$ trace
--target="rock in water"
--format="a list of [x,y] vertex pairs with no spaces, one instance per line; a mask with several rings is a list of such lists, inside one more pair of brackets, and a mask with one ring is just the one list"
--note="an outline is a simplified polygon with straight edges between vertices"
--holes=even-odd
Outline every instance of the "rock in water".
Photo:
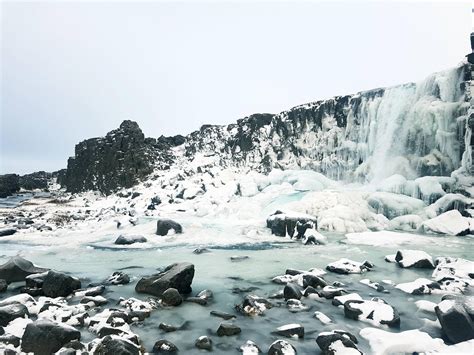
[[115,240],[114,244],[119,245],[130,245],[136,243],[145,243],[148,241],[147,240],[144,236],[136,235],[128,235],[130,236],[125,235],[121,235]]
[[425,268],[434,269],[434,264],[432,259],[430,255],[423,251],[415,250],[398,250],[396,254],[395,259],[399,266],[405,268]]
[[16,174],[7,174],[3,175],[0,175],[0,198],[4,198],[13,194],[19,191],[20,189],[19,180],[19,176]]
[[140,351],[138,347],[130,341],[119,337],[115,336],[108,335],[101,339],[101,340],[95,348],[92,353],[95,355],[139,355]]
[[286,300],[291,299],[295,299],[300,300],[302,296],[302,294],[298,286],[292,283],[288,283],[284,288],[284,299]]
[[173,231],[174,233],[178,234],[182,233],[182,226],[178,223],[169,219],[161,219],[157,221],[157,229],[156,234],[161,236],[165,236],[168,235],[169,231]]
[[317,336],[316,342],[322,351],[323,355],[346,355],[362,354],[358,349],[356,345],[358,342],[355,336],[347,332],[339,330],[333,330],[333,331],[321,333]]
[[47,274],[43,282],[43,291],[46,296],[54,298],[59,297],[65,297],[71,294],[73,291],[81,288],[81,283],[79,279],[75,278],[64,273],[57,272],[50,270]]
[[18,231],[17,230],[16,228],[8,228],[4,229],[0,229],[0,237],[9,236],[14,234]]
[[295,236],[298,240],[303,237],[307,229],[316,229],[317,225],[317,221],[316,217],[311,216],[303,214],[289,213],[284,213],[281,211],[277,211],[268,217],[266,221],[267,227],[271,229],[272,234],[279,236],[284,236],[288,235],[291,237]]
[[200,336],[195,342],[195,344],[196,348],[204,350],[212,351],[212,340],[207,336]]
[[268,355],[295,355],[297,354],[296,350],[293,345],[288,342],[284,340],[278,340],[276,341],[270,345],[270,347],[268,351]]
[[7,284],[6,280],[2,279],[0,279],[0,293],[5,292],[7,289],[8,288],[8,284]]
[[156,342],[153,348],[153,353],[162,354],[174,354],[178,352],[178,347],[169,341],[164,339]]
[[364,300],[349,300],[344,303],[344,313],[347,318],[368,322],[378,326],[379,325],[387,325],[390,327],[398,327],[400,324],[400,318],[397,311],[391,306],[381,299],[374,298],[370,301]]
[[0,266],[0,279],[4,279],[8,283],[20,281],[24,281],[26,276],[33,274],[42,273],[49,270],[43,268],[37,267],[29,261],[18,256],[16,256],[11,258],[8,262]]
[[166,290],[170,288],[175,288],[181,294],[188,294],[192,292],[191,285],[194,275],[194,265],[190,263],[178,263],[170,265],[162,272],[140,279],[135,288],[136,292],[150,294],[154,296],[161,297]]
[[55,323],[48,320],[41,319],[29,324],[26,327],[22,338],[21,349],[25,352],[31,352],[37,355],[48,355],[56,352],[69,342],[75,340],[80,340],[81,336],[80,332],[73,327],[62,324]]
[[227,323],[221,323],[216,333],[217,333],[218,336],[232,336],[241,333],[241,328],[233,324]]
[[104,281],[104,284],[111,285],[122,285],[127,284],[130,282],[130,278],[128,274],[125,273],[120,271],[116,271]]
[[290,338],[292,337],[296,337],[301,339],[304,338],[304,327],[300,324],[287,324],[276,329],[275,334],[285,336]]
[[444,300],[435,307],[435,311],[443,331],[451,342],[458,343],[474,338],[474,323],[470,316],[462,304],[453,300]]
[[4,306],[0,306],[0,326],[6,326],[13,320],[17,318],[22,318],[26,315],[27,317],[29,314],[27,307],[19,303],[12,303],[14,304],[9,304]]
[[173,288],[168,288],[162,295],[162,301],[165,305],[170,306],[176,306],[180,305],[183,301],[183,300],[177,289]]

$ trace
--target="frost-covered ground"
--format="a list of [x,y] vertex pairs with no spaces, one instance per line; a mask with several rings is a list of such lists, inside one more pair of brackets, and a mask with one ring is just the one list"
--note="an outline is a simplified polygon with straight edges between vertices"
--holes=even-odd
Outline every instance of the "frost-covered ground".
[[[194,340],[203,335],[212,337],[216,351],[233,351],[250,339],[265,351],[273,341],[283,337],[271,333],[279,327],[293,322],[305,327],[305,339],[289,339],[300,353],[314,353],[318,347],[313,340],[321,333],[335,329],[347,330],[358,338],[360,350],[366,353],[433,352],[471,353],[474,343],[462,343],[455,346],[443,343],[441,327],[432,309],[445,293],[472,294],[472,282],[465,269],[473,266],[473,220],[468,216],[472,198],[459,193],[460,177],[431,177],[412,180],[396,175],[372,185],[342,184],[310,171],[273,171],[268,176],[252,172],[242,173],[232,169],[222,170],[212,166],[212,156],[195,159],[197,173],[190,173],[178,168],[159,173],[134,188],[106,197],[93,193],[74,195],[56,192],[52,196],[30,199],[14,209],[1,209],[2,220],[24,218],[33,220],[12,235],[0,238],[0,264],[15,255],[20,255],[38,265],[67,272],[81,278],[84,284],[101,282],[113,272],[122,269],[132,277],[130,285],[108,287],[105,296],[112,308],[120,297],[147,298],[135,293],[134,286],[139,278],[171,263],[187,261],[195,265],[194,292],[210,288],[214,293],[214,300],[205,307],[190,302],[171,309],[158,309],[140,325],[132,326],[132,331],[139,335],[146,349],[151,349],[155,341],[162,338],[172,341],[185,353],[199,352],[194,346]],[[369,321],[353,320],[344,316],[344,309],[333,305],[331,299],[314,295],[302,298],[302,303],[290,311],[284,301],[269,299],[277,306],[266,311],[264,317],[246,317],[235,313],[234,307],[249,293],[267,298],[283,289],[283,285],[272,282],[273,277],[284,274],[287,269],[308,270],[312,268],[323,268],[344,258],[360,263],[367,260],[375,265],[370,272],[345,275],[330,272],[323,276],[328,283],[340,282],[345,293],[356,293],[364,300],[380,296],[400,314],[400,328],[392,328]],[[459,264],[459,287],[447,285],[420,295],[406,293],[424,283],[440,279],[429,269],[406,269],[389,262],[399,250],[418,250],[406,257],[405,262],[412,262],[426,252],[433,262],[440,256],[467,259]],[[293,215],[307,214],[316,217],[319,231],[326,239],[325,245],[304,245],[301,241],[273,235],[266,225],[267,216],[280,209]],[[222,320],[208,315],[212,309],[237,314],[236,323],[243,330],[237,337],[216,337],[214,333]],[[183,234],[156,235],[156,220],[169,217],[183,226]],[[148,241],[127,246],[113,244],[119,235],[142,235]],[[180,331],[165,333],[157,327],[162,322],[179,325],[187,323]],[[87,329],[82,329],[82,341],[87,342],[94,337]],[[197,248],[207,248],[210,252],[199,254],[192,253]],[[248,259],[231,260],[231,256],[249,256]],[[11,286],[3,298],[17,292]],[[382,285],[386,292],[378,292],[375,284]],[[15,222],[3,223],[0,228],[11,227]]]

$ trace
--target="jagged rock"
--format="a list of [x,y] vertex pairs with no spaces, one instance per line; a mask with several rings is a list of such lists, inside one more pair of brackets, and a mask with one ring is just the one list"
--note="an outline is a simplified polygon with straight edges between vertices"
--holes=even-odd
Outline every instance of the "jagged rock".
[[128,274],[125,273],[120,271],[116,271],[104,281],[104,284],[115,285],[122,285],[127,284],[130,282],[130,278]]
[[7,228],[3,229],[0,229],[0,237],[9,236],[14,234],[18,231],[17,230],[16,228]]
[[291,338],[293,337],[304,338],[304,328],[302,325],[298,324],[287,324],[276,329],[273,333]]
[[8,262],[0,266],[0,279],[4,279],[8,283],[20,281],[24,281],[27,276],[33,274],[41,273],[47,271],[48,269],[37,267],[29,261],[18,256],[16,256],[11,258]]
[[22,338],[21,349],[26,352],[32,352],[36,355],[41,355],[43,354],[48,355],[56,352],[69,342],[75,340],[80,340],[81,336],[80,332],[73,327],[62,324],[55,323],[48,320],[41,319],[29,324],[26,327]]
[[140,350],[135,344],[128,340],[111,335],[108,335],[101,339],[97,345],[92,353],[95,355],[140,355]]
[[284,299],[286,300],[291,299],[295,299],[300,300],[302,296],[301,292],[297,285],[290,283],[288,283],[284,288]]
[[216,333],[219,336],[232,336],[241,333],[241,328],[233,324],[229,323],[221,323]]
[[355,354],[357,353],[362,354],[358,349],[356,345],[358,342],[356,337],[348,332],[343,331],[339,330],[332,330],[334,331],[320,333],[317,338],[316,342],[322,351],[322,355],[334,355]]
[[99,190],[107,195],[121,188],[130,188],[153,172],[155,160],[160,153],[162,157],[161,162],[166,165],[172,155],[165,150],[160,151],[155,139],[145,139],[144,135],[136,122],[127,120],[122,122],[119,128],[108,133],[105,137],[88,139],[76,145],[74,157],[69,158],[64,183],[68,191],[73,193],[90,190]]
[[3,175],[0,175],[0,198],[4,198],[13,194],[19,191],[20,189],[19,180],[19,176],[16,174],[7,174]]
[[444,300],[435,307],[435,311],[443,331],[451,342],[458,343],[472,339],[474,339],[474,322],[462,304],[453,300]]
[[174,354],[178,352],[178,347],[169,341],[163,339],[156,342],[153,348],[153,353],[160,354]]
[[192,290],[191,285],[194,275],[194,265],[189,263],[177,263],[167,266],[164,271],[154,275],[140,279],[135,288],[136,292],[141,293],[147,293],[159,297],[169,288],[176,288],[180,294],[189,294]]
[[200,336],[195,342],[195,344],[196,348],[204,350],[212,351],[212,340],[207,336]]
[[179,234],[182,233],[182,226],[178,223],[169,219],[161,219],[157,221],[157,229],[156,234],[162,236],[166,236],[172,229],[173,233]]
[[44,171],[39,171],[33,173],[24,175],[19,177],[19,184],[21,189],[28,190],[43,189],[47,189],[49,181],[53,178],[52,174]]
[[295,355],[297,354],[296,350],[294,346],[288,342],[284,340],[278,340],[274,342],[270,345],[267,355]]
[[144,236],[136,235],[121,235],[115,240],[114,244],[121,245],[130,245],[136,243],[145,243],[148,241],[147,240]]
[[44,279],[42,288],[45,295],[52,298],[61,297],[65,297],[69,295],[74,291],[81,288],[81,283],[79,279],[75,278],[64,273],[56,272],[57,271],[49,271]]
[[180,294],[177,289],[173,288],[169,288],[162,293],[161,299],[164,304],[168,306],[176,306],[180,305],[183,301],[183,300]]
[[7,326],[9,322],[17,318],[22,318],[25,316],[29,316],[29,313],[27,307],[19,303],[12,303],[14,304],[3,305],[5,306],[0,306],[0,326]]

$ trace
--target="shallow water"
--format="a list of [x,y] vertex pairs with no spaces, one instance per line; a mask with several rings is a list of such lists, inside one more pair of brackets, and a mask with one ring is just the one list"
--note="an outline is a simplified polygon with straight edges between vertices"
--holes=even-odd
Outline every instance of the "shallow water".
[[50,195],[49,193],[43,192],[33,192],[35,193],[28,192],[24,192],[26,193],[15,194],[11,196],[5,197],[7,198],[0,198],[0,208],[13,208],[17,207],[23,202],[31,199],[37,197],[46,197]]
[[[301,354],[319,352],[315,339],[318,333],[332,329],[345,329],[359,337],[361,350],[370,353],[368,345],[358,334],[361,329],[372,325],[344,318],[344,310],[332,305],[330,300],[320,300],[302,299],[303,303],[311,307],[308,312],[290,313],[282,301],[272,300],[276,307],[266,311],[264,316],[249,318],[235,313],[234,306],[239,303],[247,293],[267,297],[284,287],[271,282],[272,277],[283,274],[288,267],[305,270],[313,267],[324,268],[329,263],[344,257],[357,261],[369,260],[377,265],[373,271],[360,275],[341,275],[329,273],[324,278],[330,282],[337,281],[344,282],[346,291],[359,293],[363,298],[381,297],[398,310],[401,318],[401,329],[384,329],[394,331],[420,328],[434,337],[441,337],[440,330],[426,325],[422,318],[434,320],[436,316],[418,311],[413,301],[424,299],[439,303],[442,295],[411,296],[386,284],[389,294],[379,293],[358,281],[364,278],[379,282],[388,278],[396,283],[411,281],[420,277],[430,277],[431,270],[406,270],[384,261],[384,255],[395,253],[401,246],[384,247],[347,244],[343,235],[327,234],[329,244],[321,246],[304,246],[297,242],[289,242],[287,238],[274,237],[270,242],[266,239],[260,243],[246,243],[208,246],[211,252],[198,255],[192,253],[196,245],[175,244],[186,235],[177,236],[174,244],[158,246],[154,245],[143,249],[104,247],[104,239],[93,243],[87,242],[75,248],[52,248],[46,245],[33,245],[29,243],[0,242],[0,262],[5,262],[10,256],[19,254],[39,265],[69,272],[81,278],[84,285],[102,281],[114,271],[134,266],[139,267],[124,270],[132,277],[132,282],[125,286],[109,286],[106,296],[109,300],[107,307],[113,307],[120,297],[146,299],[146,295],[134,293],[134,286],[141,276],[156,272],[157,268],[176,262],[188,261],[194,264],[196,271],[193,283],[193,294],[207,288],[214,292],[214,300],[205,307],[189,302],[175,308],[156,310],[143,324],[131,327],[142,339],[147,350],[151,350],[155,341],[165,338],[175,343],[182,352],[188,354],[200,353],[194,346],[195,339],[202,335],[210,335],[214,343],[215,350],[233,352],[248,339],[256,342],[264,352],[273,341],[282,337],[270,333],[278,327],[290,323],[300,323],[305,327],[306,335],[304,340],[289,340]],[[432,242],[418,247],[435,257],[450,256],[474,260],[474,252],[471,248],[473,237],[444,237],[432,236],[427,238]],[[222,319],[208,315],[212,309],[237,314],[237,319],[233,322],[242,328],[242,333],[237,336],[219,338],[215,333]],[[185,329],[167,334],[157,327],[162,322],[178,325],[188,322]],[[333,324],[323,325],[313,315],[316,310],[322,312],[333,320]],[[235,255],[246,255],[251,258],[233,263],[229,258]],[[235,293],[235,288],[252,288],[252,292]],[[93,336],[84,329],[83,341],[91,340]],[[204,225],[204,229],[217,227]]]

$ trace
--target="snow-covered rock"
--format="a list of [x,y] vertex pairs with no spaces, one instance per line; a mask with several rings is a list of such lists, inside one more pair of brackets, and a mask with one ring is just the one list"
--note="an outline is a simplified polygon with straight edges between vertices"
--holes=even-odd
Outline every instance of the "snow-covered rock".
[[354,261],[344,258],[339,260],[331,263],[326,266],[326,270],[336,273],[341,274],[354,274],[361,273],[371,270],[363,263],[358,262]]
[[414,250],[404,249],[402,250],[398,250],[396,254],[395,259],[399,266],[403,268],[412,268],[410,267],[419,268],[423,268],[434,269],[434,264],[432,258],[429,254],[423,251],[419,250]]
[[381,299],[374,298],[370,300],[349,300],[344,303],[344,313],[347,318],[371,323],[378,326],[383,325],[387,325],[390,327],[397,327],[400,323],[400,318],[396,309],[391,306]]
[[458,210],[451,210],[431,219],[424,222],[421,227],[423,231],[441,234],[456,235],[454,236],[469,234],[470,232],[470,227],[471,219],[462,216]]

